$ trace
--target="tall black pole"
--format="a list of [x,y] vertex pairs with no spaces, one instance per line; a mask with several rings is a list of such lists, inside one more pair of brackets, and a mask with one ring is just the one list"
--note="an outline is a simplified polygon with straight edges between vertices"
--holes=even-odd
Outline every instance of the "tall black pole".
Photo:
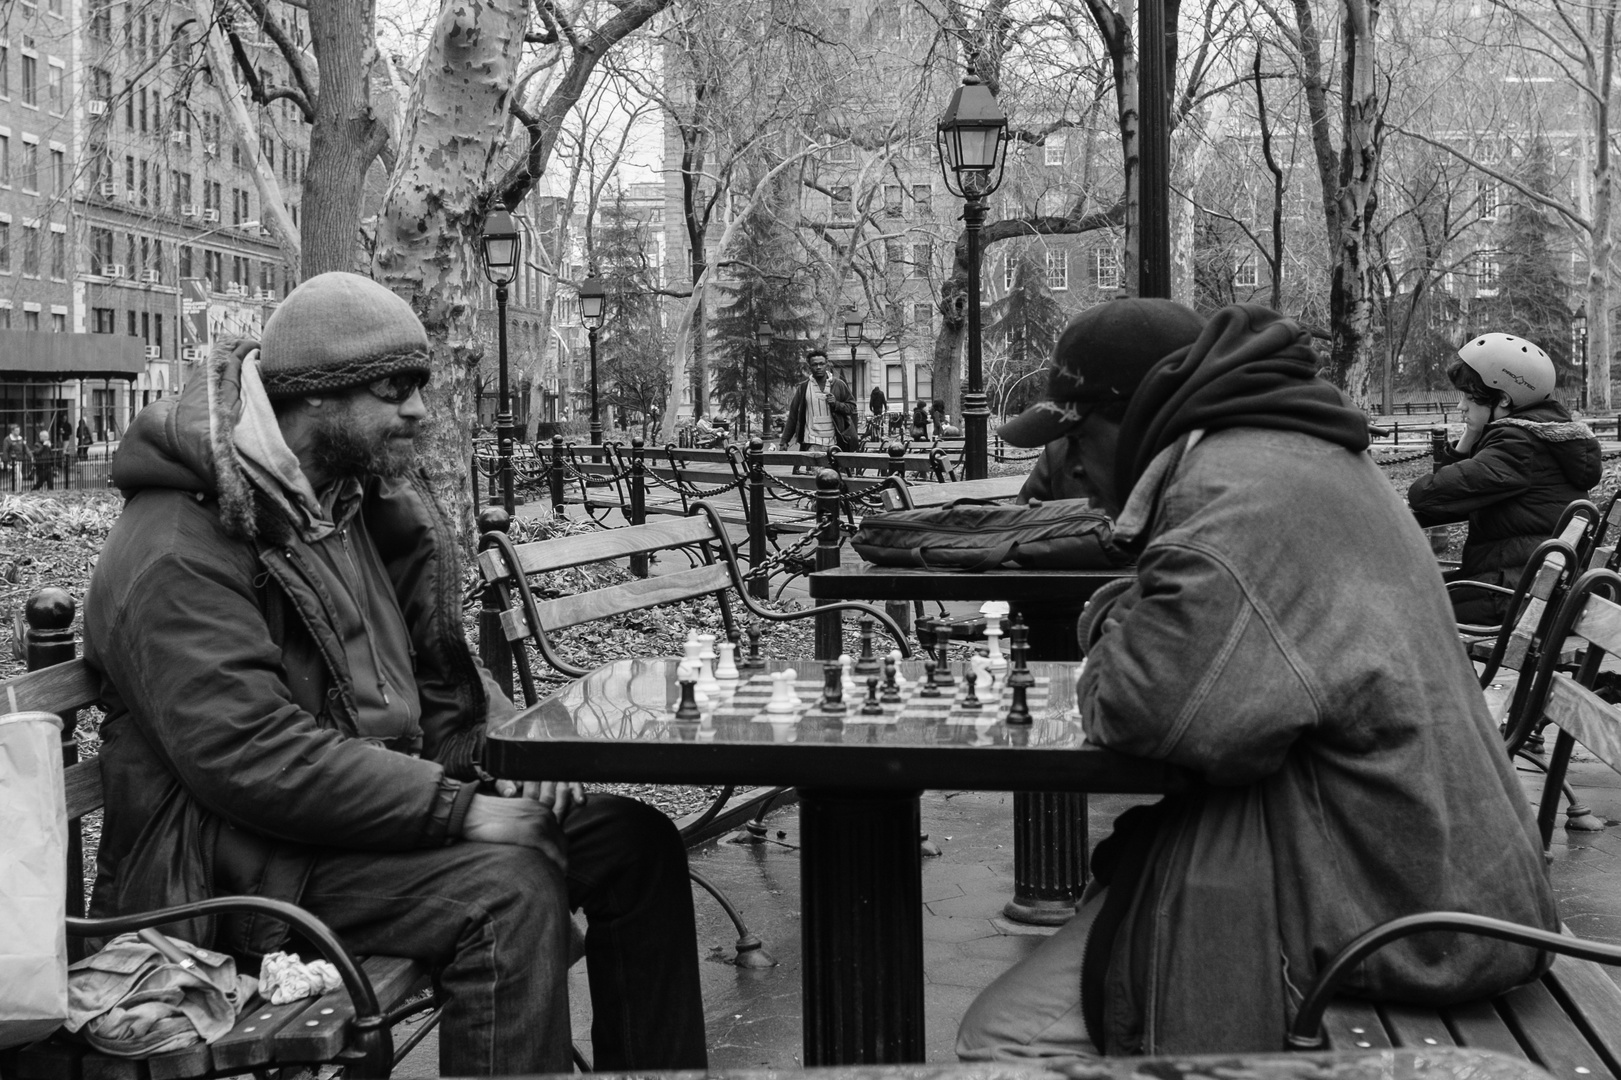
[[514,424],[509,395],[506,316],[508,293],[507,284],[498,284],[495,289],[498,314],[498,377],[499,411],[497,419],[499,468],[501,480],[501,504],[510,518],[514,510],[514,483],[512,463]]
[[601,445],[603,440],[599,412],[598,389],[597,338],[597,328],[591,325],[588,329],[590,353],[590,402],[591,412],[590,416],[589,437],[591,445]]
[[1166,20],[1163,0],[1145,0],[1139,7],[1139,175],[1139,296],[1167,298],[1171,296],[1169,198],[1169,161],[1170,149],[1166,59]]
[[980,233],[986,211],[986,203],[978,196],[967,199],[963,214],[967,235],[968,277],[969,302],[967,316],[967,345],[968,377],[967,386],[961,397],[965,447],[964,457],[966,480],[983,479],[988,475],[987,454],[988,406],[983,387],[981,344],[981,328]]
[[850,372],[849,385],[853,394],[857,385],[856,371],[857,367],[857,343],[853,341],[850,345]]

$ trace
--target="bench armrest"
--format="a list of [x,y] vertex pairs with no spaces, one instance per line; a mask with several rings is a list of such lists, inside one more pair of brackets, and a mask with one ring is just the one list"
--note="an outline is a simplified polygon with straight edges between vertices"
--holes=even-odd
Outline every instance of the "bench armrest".
[[1370,955],[1392,942],[1416,933],[1446,931],[1476,934],[1601,963],[1621,964],[1621,947],[1588,942],[1571,936],[1485,916],[1459,912],[1427,912],[1394,919],[1366,931],[1339,950],[1318,975],[1306,994],[1286,1037],[1286,1050],[1315,1050],[1323,1048],[1322,1019],[1333,996],[1350,971]]

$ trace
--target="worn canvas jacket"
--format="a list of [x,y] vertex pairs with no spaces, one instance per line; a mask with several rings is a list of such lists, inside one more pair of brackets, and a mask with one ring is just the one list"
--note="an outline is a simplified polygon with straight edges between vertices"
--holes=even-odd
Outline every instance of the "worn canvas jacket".
[[[309,546],[244,475],[229,447],[238,401],[240,360],[222,349],[180,398],[157,402],[140,412],[117,453],[112,476],[128,500],[97,563],[85,609],[86,659],[102,678],[102,765],[107,808],[92,907],[100,914],[147,909],[214,894],[250,893],[297,901],[316,847],[401,850],[445,844],[457,837],[476,779],[485,715],[513,709],[471,655],[462,630],[458,557],[453,531],[421,480],[368,481],[357,517],[381,558],[405,621],[421,710],[419,731],[361,731],[352,671],[334,622],[331,588]],[[246,919],[219,928],[197,922],[179,936],[238,952],[259,954],[279,945],[280,925]]]
[[[1104,746],[1189,769],[1202,786],[1172,800],[1108,959],[1103,1025],[1109,1054],[1278,1050],[1303,993],[1329,956],[1359,933],[1387,919],[1431,909],[1474,912],[1551,930],[1559,925],[1529,809],[1460,643],[1434,556],[1400,497],[1368,456],[1304,433],[1240,427],[1182,437],[1161,452],[1133,490],[1115,535],[1141,542],[1137,582],[1088,623],[1088,662],[1078,689],[1089,736]],[[1538,953],[1484,938],[1441,933],[1405,938],[1358,968],[1347,992],[1379,999],[1435,1004],[1477,997],[1530,979],[1540,970]]]
[[[856,447],[855,427],[856,403],[849,386],[837,376],[830,374],[827,390],[836,445],[842,450],[852,450]],[[786,414],[782,439],[784,449],[797,449],[798,443],[805,441],[805,426],[807,422],[807,379],[798,385],[792,397]]]

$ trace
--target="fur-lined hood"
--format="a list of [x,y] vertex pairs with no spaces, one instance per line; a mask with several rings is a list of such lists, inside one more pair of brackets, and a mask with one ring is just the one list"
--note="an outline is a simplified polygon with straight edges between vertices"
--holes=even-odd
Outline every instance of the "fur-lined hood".
[[218,499],[222,524],[229,535],[242,539],[262,538],[273,542],[290,528],[287,517],[251,483],[234,449],[234,432],[242,413],[241,388],[243,360],[257,350],[258,342],[244,339],[216,343],[210,354],[205,379],[193,379],[178,398],[164,398],[141,410],[124,435],[111,466],[111,480],[127,498],[143,489],[170,488]]

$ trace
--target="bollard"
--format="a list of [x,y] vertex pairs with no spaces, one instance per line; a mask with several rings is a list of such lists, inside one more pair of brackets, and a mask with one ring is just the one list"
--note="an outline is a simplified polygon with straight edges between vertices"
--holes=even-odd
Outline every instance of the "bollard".
[[[631,526],[643,525],[646,520],[646,486],[645,446],[643,438],[635,437],[632,441],[632,453],[629,498],[629,517]],[[630,570],[635,577],[647,578],[650,569],[649,556],[645,553],[630,556]]]
[[[840,563],[841,532],[839,519],[840,511],[840,476],[834,469],[821,469],[816,476],[816,503],[818,526],[818,543],[816,551],[816,570],[836,569]],[[816,614],[814,658],[818,660],[835,660],[843,650],[842,614],[839,610]]]
[[[513,696],[513,663],[511,646],[506,637],[501,622],[501,604],[494,585],[488,585],[483,589],[478,619],[478,644],[480,660],[510,700]],[[480,535],[493,531],[508,533],[510,529],[510,518],[502,507],[492,506],[478,513],[477,524]]]
[[[34,671],[76,659],[76,644],[72,628],[76,607],[75,601],[67,591],[55,587],[44,587],[28,598],[24,606],[23,652],[27,671]],[[84,915],[84,884],[81,873],[75,874],[71,869],[83,867],[82,831],[80,821],[68,822],[66,861],[70,870],[65,888],[66,909],[69,916],[80,917]],[[61,748],[64,769],[79,761],[76,739],[77,712],[60,714],[63,722]],[[70,938],[69,960],[75,961],[83,957],[84,942]]]
[[[767,524],[766,479],[764,463],[764,442],[759,436],[751,438],[745,453],[747,476],[745,495],[748,507],[747,520],[749,551],[748,555],[751,573],[764,566],[767,560]],[[770,598],[770,576],[761,574],[748,579],[748,593],[751,598],[762,600]]]
[[562,435],[554,435],[552,441],[552,456],[549,477],[550,493],[554,517],[563,515],[564,497],[564,453]]
[[905,446],[899,443],[891,443],[887,449],[889,460],[887,467],[886,476],[903,477],[905,465],[904,459],[905,453]]

